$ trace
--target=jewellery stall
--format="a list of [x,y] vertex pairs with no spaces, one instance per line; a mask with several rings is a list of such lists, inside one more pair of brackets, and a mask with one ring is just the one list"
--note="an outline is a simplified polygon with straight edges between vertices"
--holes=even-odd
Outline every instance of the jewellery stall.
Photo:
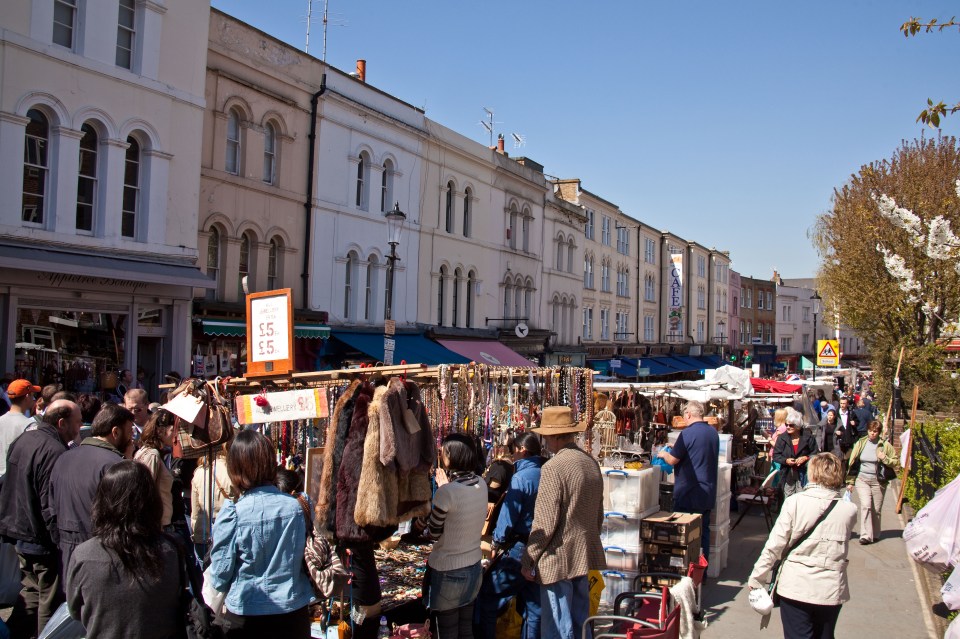
[[[477,436],[487,451],[500,447],[509,436],[523,431],[537,421],[544,405],[572,406],[579,419],[592,423],[592,370],[572,367],[501,367],[473,363],[430,366],[411,364],[299,373],[265,380],[223,379],[224,390],[231,396],[237,422],[242,425],[257,424],[276,446],[278,464],[305,471],[305,489],[315,509],[315,522],[319,529],[336,517],[330,528],[336,538],[375,540],[375,564],[382,598],[380,606],[350,606],[356,621],[367,615],[384,614],[393,622],[416,621],[422,579],[430,546],[414,535],[400,535],[410,530],[410,516],[428,515],[432,482],[429,469],[436,464],[439,443],[451,432],[463,432]],[[409,479],[403,473],[369,460],[371,449],[383,457],[377,429],[383,429],[391,414],[385,407],[395,389],[404,392],[415,419],[402,410],[394,414],[393,431],[401,435],[421,427],[429,436],[429,458],[423,478],[415,476],[425,465],[412,463]],[[408,511],[411,502],[368,498],[367,486],[399,485],[399,491],[410,490],[410,500],[426,498]],[[370,417],[362,420],[364,444],[354,445],[345,430],[356,427],[359,412]],[[363,487],[345,503],[341,491],[345,483]],[[340,511],[345,506],[355,510],[355,518],[345,524]],[[366,472],[379,473],[371,484]],[[414,481],[427,481],[426,490]],[[332,435],[337,443],[328,447]],[[350,457],[355,449],[360,458]],[[408,604],[414,605],[413,619]]]

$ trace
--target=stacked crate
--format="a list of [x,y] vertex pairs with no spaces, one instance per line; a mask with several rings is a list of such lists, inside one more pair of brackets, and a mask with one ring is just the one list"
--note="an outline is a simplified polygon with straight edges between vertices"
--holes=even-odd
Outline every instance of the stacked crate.
[[662,511],[644,518],[641,523],[641,534],[643,553],[642,572],[664,572],[676,574],[677,578],[644,577],[645,585],[654,586],[670,586],[687,573],[690,565],[698,560],[700,554],[702,525],[700,514],[676,513]]
[[727,564],[730,527],[730,512],[732,493],[732,485],[733,469],[732,464],[723,462],[722,457],[718,467],[717,491],[716,502],[710,514],[710,552],[707,573],[708,577],[717,577]]
[[601,538],[608,567],[603,573],[605,585],[600,604],[612,608],[617,594],[633,589],[633,582],[641,567],[643,557],[640,536],[640,524],[643,518],[659,511],[659,489],[660,469],[649,467],[641,470],[601,468],[604,486],[604,520],[601,532]]

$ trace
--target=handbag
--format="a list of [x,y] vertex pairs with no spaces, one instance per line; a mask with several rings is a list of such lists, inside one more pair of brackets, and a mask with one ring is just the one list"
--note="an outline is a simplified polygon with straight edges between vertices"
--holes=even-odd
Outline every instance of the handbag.
[[[896,469],[891,466],[886,464],[885,461],[877,460],[877,478],[883,485],[897,477]],[[878,446],[882,448],[886,441],[881,441]]]
[[792,552],[810,536],[813,532],[826,518],[836,506],[840,499],[831,500],[831,503],[808,530],[789,547],[780,560],[775,563],[772,570],[771,580],[768,587],[768,591],[775,606],[779,603],[779,596],[776,591],[779,579],[779,573],[783,564]]
[[200,400],[203,404],[194,420],[190,421],[177,416],[176,422],[178,437],[182,450],[182,456],[187,459],[196,458],[217,450],[224,444],[232,439],[234,432],[233,424],[226,401],[221,395],[218,388],[219,379],[209,382],[196,379],[186,379],[171,395],[172,400],[185,393]]

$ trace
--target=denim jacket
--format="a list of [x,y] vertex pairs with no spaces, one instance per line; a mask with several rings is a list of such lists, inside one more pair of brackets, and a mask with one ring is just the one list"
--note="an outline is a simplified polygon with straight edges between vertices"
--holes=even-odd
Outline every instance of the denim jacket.
[[268,485],[250,489],[235,501],[226,500],[213,526],[213,542],[210,568],[213,587],[222,592],[229,590],[225,604],[233,614],[250,616],[281,614],[295,611],[307,605],[313,597],[313,588],[304,567],[304,552],[306,533],[302,507],[294,497],[280,493],[276,486]]
[[519,459],[515,464],[515,471],[504,499],[493,536],[494,545],[509,548],[519,541],[526,544],[532,525],[536,498],[539,487],[542,466],[545,460],[542,456]]

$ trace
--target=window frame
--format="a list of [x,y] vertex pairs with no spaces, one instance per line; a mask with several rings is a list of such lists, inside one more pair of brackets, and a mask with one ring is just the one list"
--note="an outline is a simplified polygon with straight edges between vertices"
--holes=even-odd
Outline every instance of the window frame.
[[277,184],[277,160],[278,130],[276,125],[272,122],[267,122],[264,126],[264,139],[263,170],[262,181],[266,184],[274,186]]
[[[25,226],[34,227],[43,227],[46,219],[46,210],[49,198],[49,186],[51,174],[50,167],[50,119],[41,109],[32,108],[27,111],[28,122],[25,129],[23,160],[23,178],[21,186],[21,221]],[[38,175],[33,181],[40,184],[39,192],[30,192],[26,190],[27,184],[34,172]],[[43,126],[43,136],[30,132],[31,125],[36,124]],[[29,207],[32,212],[28,217],[28,197],[39,201],[39,206],[33,206]],[[30,162],[33,158],[37,162]]]
[[[136,0],[119,0],[118,5],[117,38],[115,52],[115,66],[134,71],[137,65],[136,59],[136,48],[137,44],[136,35],[137,13]],[[125,46],[121,43],[121,39],[124,33],[129,34],[129,48]],[[128,57],[128,64],[123,64],[120,59],[121,51],[124,51]],[[129,25],[124,24],[123,17],[125,10],[129,13],[130,21]]]
[[224,168],[225,172],[233,175],[240,176],[242,171],[242,115],[237,107],[230,107],[227,112],[225,155],[225,163]]
[[[72,51],[76,48],[76,39],[78,23],[79,8],[79,4],[78,0],[54,0],[54,7],[52,19],[52,33],[51,42],[56,45],[60,46]],[[70,25],[58,19],[58,8],[62,7],[70,13]],[[66,30],[69,41],[69,45],[58,40],[58,27],[61,27],[61,31]]]
[[[76,231],[81,234],[94,235],[97,231],[96,224],[99,201],[98,193],[99,187],[100,137],[96,128],[88,122],[84,122],[80,129],[83,135],[79,143],[79,157],[77,177],[77,198],[76,203],[75,226]],[[85,209],[89,218],[89,227],[81,227],[81,208]],[[90,202],[81,202],[81,198],[84,191],[89,193]],[[85,163],[92,169],[92,174],[84,174],[84,168]],[[89,135],[92,139],[92,148],[89,141],[85,144]],[[92,156],[87,158],[85,162],[85,156]]]
[[[127,147],[125,151],[121,211],[121,237],[129,239],[137,239],[142,210],[143,158],[143,147],[135,136],[130,135],[127,139]],[[136,176],[136,183],[130,183],[128,180],[130,176],[130,165],[135,162],[130,158],[135,152]],[[132,228],[130,234],[125,231],[127,220],[132,217]],[[135,204],[132,210],[127,205],[131,201]],[[132,194],[132,198],[128,199]]]

